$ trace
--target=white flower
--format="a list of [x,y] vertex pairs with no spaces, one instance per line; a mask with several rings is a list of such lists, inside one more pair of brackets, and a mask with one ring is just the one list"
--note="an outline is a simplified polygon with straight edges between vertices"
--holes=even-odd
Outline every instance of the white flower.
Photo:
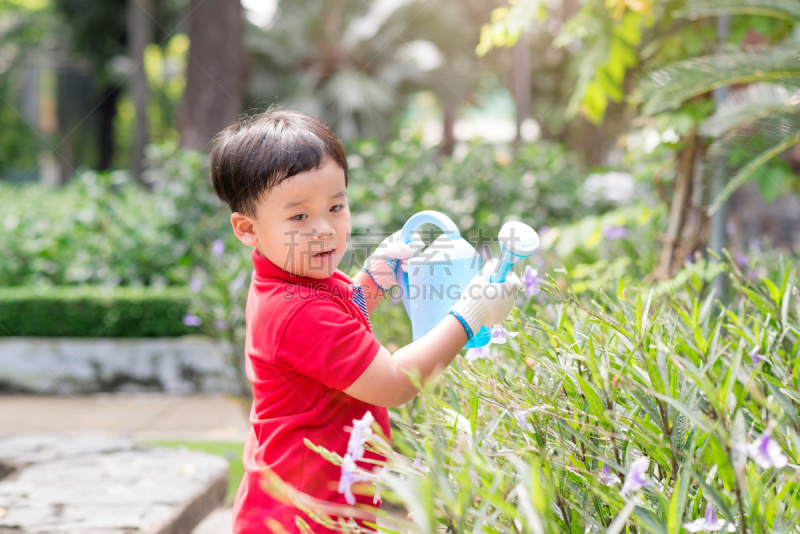
[[418,452],[416,457],[413,463],[412,464],[412,468],[426,473],[430,472],[430,468],[426,466],[422,463],[421,456],[422,455]]
[[538,409],[534,407],[527,410],[517,411],[519,410],[512,410],[512,414],[514,418],[517,422],[522,430],[525,431],[533,430],[533,426],[529,423],[527,421],[530,414]]
[[491,354],[491,350],[488,345],[485,345],[480,347],[468,349],[465,355],[465,360],[470,363],[471,363],[479,359],[489,358]]
[[367,411],[361,420],[353,419],[353,426],[348,446],[347,454],[351,456],[354,460],[362,459],[364,452],[363,444],[369,440],[373,433],[371,426],[374,421],[374,418],[370,411]]
[[[722,529],[726,522],[725,520],[716,518],[715,509],[709,504],[706,509],[706,513],[704,518],[699,518],[692,522],[683,524],[683,526],[687,532],[693,533],[700,532],[714,532]],[[735,532],[737,527],[729,522],[726,530],[729,532]]]
[[368,481],[371,479],[368,475],[358,472],[358,467],[352,457],[347,453],[343,458],[343,462],[341,468],[341,476],[338,491],[340,494],[344,492],[347,503],[351,505],[355,504],[355,498],[351,490],[351,485],[355,483]]
[[650,463],[649,458],[642,456],[635,461],[631,466],[620,493],[623,498],[629,492],[635,491],[645,486],[651,485],[652,483],[646,480],[645,475]]
[[752,443],[748,445],[741,443],[733,445],[735,449],[745,454],[753,460],[758,465],[764,469],[772,467],[779,469],[787,465],[788,459],[783,454],[780,446],[768,433],[764,433]]
[[509,337],[513,338],[517,336],[520,332],[510,332],[506,330],[502,325],[498,324],[493,326],[491,332],[491,336],[490,343],[504,344]]
[[621,482],[618,476],[610,472],[610,468],[606,465],[603,470],[599,477],[601,484],[608,486],[612,486]]

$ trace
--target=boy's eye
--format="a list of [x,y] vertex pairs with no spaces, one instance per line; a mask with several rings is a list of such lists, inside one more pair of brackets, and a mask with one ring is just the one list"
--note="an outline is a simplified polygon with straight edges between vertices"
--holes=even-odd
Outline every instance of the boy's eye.
[[292,220],[298,221],[302,221],[306,216],[305,214],[299,214],[289,218]]
[[331,208],[331,211],[337,212],[342,210],[345,207],[341,204],[337,205],[336,205]]

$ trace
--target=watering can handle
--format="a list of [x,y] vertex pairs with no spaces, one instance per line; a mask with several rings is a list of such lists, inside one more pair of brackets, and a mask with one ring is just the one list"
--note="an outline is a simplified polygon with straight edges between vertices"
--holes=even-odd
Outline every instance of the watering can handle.
[[403,243],[410,243],[412,239],[412,235],[415,230],[424,224],[429,223],[433,224],[440,228],[452,240],[456,240],[460,238],[460,233],[454,222],[447,216],[439,212],[431,210],[426,210],[413,215],[405,224],[402,229],[398,240]]

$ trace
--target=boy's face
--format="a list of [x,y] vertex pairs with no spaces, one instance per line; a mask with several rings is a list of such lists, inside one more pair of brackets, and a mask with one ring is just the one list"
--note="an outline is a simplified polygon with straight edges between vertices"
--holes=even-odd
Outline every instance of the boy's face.
[[344,171],[327,157],[321,167],[298,174],[284,181],[270,191],[258,204],[255,220],[241,213],[233,213],[231,217],[232,226],[237,236],[245,245],[257,247],[259,253],[287,272],[295,275],[321,279],[331,276],[345,253],[351,228],[351,219],[346,192]]

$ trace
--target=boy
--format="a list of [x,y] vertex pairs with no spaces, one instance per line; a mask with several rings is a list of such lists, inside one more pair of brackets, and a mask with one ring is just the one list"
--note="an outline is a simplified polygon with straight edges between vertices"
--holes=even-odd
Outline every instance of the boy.
[[[509,314],[521,282],[513,272],[504,284],[490,284],[488,278],[497,261],[489,262],[446,317],[424,337],[391,354],[373,337],[369,319],[385,292],[397,283],[394,272],[396,262],[405,262],[419,250],[418,242],[411,246],[395,242],[397,233],[384,240],[353,280],[336,268],[347,248],[352,225],[347,198],[347,160],[342,145],[322,122],[303,113],[275,110],[234,123],[219,135],[212,153],[211,172],[216,195],[230,207],[232,229],[241,243],[252,247],[254,269],[246,307],[246,373],[253,386],[252,427],[245,444],[243,460],[246,473],[236,496],[233,515],[233,533],[270,532],[266,525],[280,524],[287,532],[299,532],[294,517],[299,514],[317,532],[330,532],[294,507],[275,500],[259,487],[259,470],[266,466],[300,491],[329,502],[345,505],[344,496],[338,493],[340,469],[306,447],[304,438],[344,456],[347,449],[349,426],[369,410],[387,438],[391,437],[387,407],[402,405],[419,393],[402,370],[418,373],[423,384],[437,377],[482,325],[500,324]],[[372,506],[372,497],[358,495],[357,502]],[[386,460],[368,450],[363,458]],[[358,465],[369,470],[373,465],[359,460]]]

